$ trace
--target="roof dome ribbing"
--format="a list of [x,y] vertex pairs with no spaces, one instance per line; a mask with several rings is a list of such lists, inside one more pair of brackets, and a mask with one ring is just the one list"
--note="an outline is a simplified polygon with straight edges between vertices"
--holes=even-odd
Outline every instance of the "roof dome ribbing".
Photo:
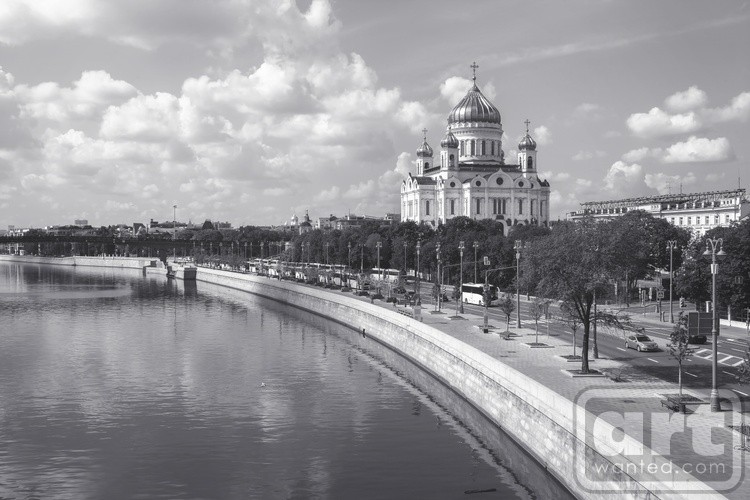
[[449,115],[448,120],[448,124],[458,123],[475,122],[479,122],[501,124],[501,116],[499,111],[481,92],[475,83],[466,95],[453,109]]

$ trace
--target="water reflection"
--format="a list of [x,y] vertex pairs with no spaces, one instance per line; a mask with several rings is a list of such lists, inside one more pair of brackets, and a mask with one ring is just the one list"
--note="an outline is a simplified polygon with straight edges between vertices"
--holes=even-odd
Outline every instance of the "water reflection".
[[[336,324],[283,305],[227,289],[149,277],[130,271],[0,264],[0,313],[4,324],[0,340],[0,457],[0,497],[109,498],[456,498],[468,489],[493,486],[506,497],[524,498],[533,494],[498,457],[452,413],[417,388],[416,377],[390,352]],[[54,299],[66,290],[82,294]]]

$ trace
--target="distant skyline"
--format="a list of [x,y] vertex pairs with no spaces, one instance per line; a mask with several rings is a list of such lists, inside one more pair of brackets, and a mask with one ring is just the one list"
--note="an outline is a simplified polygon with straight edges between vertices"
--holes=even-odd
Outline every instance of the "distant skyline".
[[505,157],[511,163],[527,118],[538,145],[538,169],[551,184],[550,218],[561,218],[584,202],[668,193],[733,189],[750,181],[750,62],[750,6],[748,1],[646,0],[475,0],[468,2],[380,0],[192,0],[4,0],[0,6],[0,227],[69,224],[79,218],[96,225],[172,219],[176,203],[178,221],[228,220],[235,225],[281,224],[308,211],[313,219],[331,214],[381,215],[399,211],[399,186],[408,171],[414,173],[415,153],[426,127],[428,143],[438,152],[448,113],[471,86],[471,62],[478,63],[477,84],[503,115]]

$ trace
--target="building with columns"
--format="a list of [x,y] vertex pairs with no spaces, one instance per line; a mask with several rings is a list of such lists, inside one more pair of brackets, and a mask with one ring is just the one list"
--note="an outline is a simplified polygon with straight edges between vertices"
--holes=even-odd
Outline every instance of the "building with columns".
[[594,201],[581,203],[581,209],[568,215],[569,220],[579,220],[589,216],[598,219],[609,219],[636,210],[645,211],[655,217],[664,219],[676,226],[689,230],[696,236],[702,236],[709,230],[717,227],[728,226],[750,215],[750,204],[744,188],[728,190],[694,193],[665,194],[653,196],[604,201]]
[[549,222],[550,184],[538,176],[537,145],[529,133],[527,120],[525,135],[518,145],[517,164],[506,163],[502,143],[503,129],[500,112],[480,91],[476,83],[476,64],[472,64],[474,85],[449,114],[446,131],[440,143],[441,148],[437,157],[428,142],[425,129],[422,145],[417,149],[416,175],[409,174],[401,186],[401,221],[423,222],[435,226],[455,217],[464,216],[474,219],[492,219],[504,222],[504,235],[514,225],[527,224],[547,226]]

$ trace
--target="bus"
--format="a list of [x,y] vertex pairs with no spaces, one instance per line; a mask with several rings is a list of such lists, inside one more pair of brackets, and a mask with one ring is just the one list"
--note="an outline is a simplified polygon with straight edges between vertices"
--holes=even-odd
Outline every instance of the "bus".
[[382,280],[390,282],[397,282],[401,274],[400,270],[396,269],[384,269],[375,267],[369,270],[369,275],[372,280]]
[[[462,300],[464,303],[475,304],[482,306],[484,305],[483,290],[484,292],[484,284],[464,283],[462,286]],[[498,287],[493,285],[489,285],[490,289],[490,302],[486,305],[490,306],[493,300],[498,299]]]

